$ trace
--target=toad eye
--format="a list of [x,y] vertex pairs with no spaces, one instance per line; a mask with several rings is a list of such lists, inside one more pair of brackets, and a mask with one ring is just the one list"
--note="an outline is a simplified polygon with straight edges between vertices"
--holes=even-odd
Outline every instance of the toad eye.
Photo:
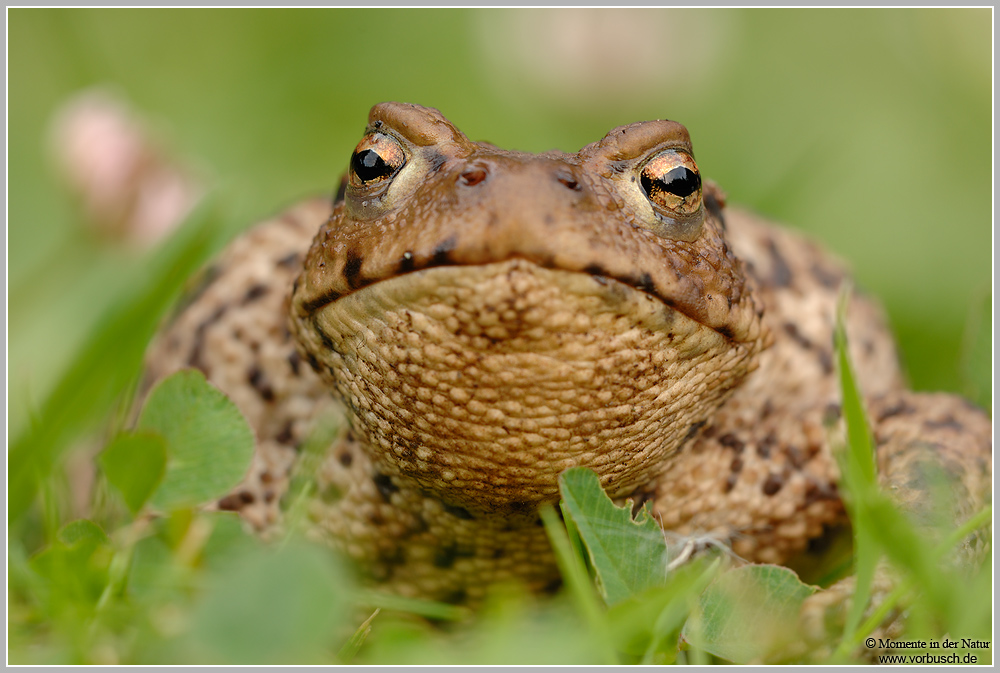
[[357,146],[351,158],[350,165],[350,182],[352,186],[361,188],[377,186],[390,180],[401,170],[406,163],[406,155],[400,143],[391,136],[381,133],[372,133],[364,138]]
[[697,213],[702,203],[702,181],[696,164],[691,156],[685,152],[676,150],[666,150],[652,157],[643,167],[640,173],[640,183],[645,194],[656,210],[665,215],[691,216]]

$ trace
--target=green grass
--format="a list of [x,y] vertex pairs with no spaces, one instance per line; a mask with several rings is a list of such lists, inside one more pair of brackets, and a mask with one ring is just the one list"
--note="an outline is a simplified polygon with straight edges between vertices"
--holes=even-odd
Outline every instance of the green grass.
[[[991,405],[991,10],[653,11],[630,23],[630,15],[615,11],[589,23],[584,15],[490,11],[346,10],[56,10],[8,9],[8,321],[8,654],[11,662],[72,663],[228,662],[241,653],[272,661],[330,662],[353,653],[357,662],[506,661],[573,663],[620,661],[709,660],[704,650],[675,650],[707,568],[604,609],[599,592],[581,581],[563,598],[542,604],[527,596],[492,601],[475,627],[448,606],[411,604],[361,594],[356,602],[382,609],[366,639],[355,610],[321,611],[318,598],[351,601],[323,587],[351,585],[350,572],[326,554],[294,538],[275,551],[246,535],[232,517],[182,508],[154,520],[142,512],[149,485],[131,484],[123,500],[108,465],[88,497],[78,474],[125,426],[145,344],[190,273],[236,231],[304,195],[332,191],[374,101],[396,99],[437,106],[473,138],[525,150],[577,149],[619,124],[662,116],[688,124],[701,168],[739,202],[807,230],[849,261],[863,287],[885,301],[914,387],[964,392],[984,406]],[[96,85],[112,86],[148,117],[166,150],[194,166],[212,195],[178,233],[158,249],[140,253],[87,232],[82,213],[53,168],[47,133],[54,111],[76,91]],[[931,587],[912,607],[912,633],[989,638],[991,575],[928,574],[940,556],[877,499],[861,498],[854,532],[867,560],[886,552],[907,578],[897,591]],[[227,604],[249,613],[275,601],[289,601],[294,618],[267,649],[246,621],[219,631]],[[557,51],[559,41],[530,37],[529,26],[598,31],[586,51],[604,55],[600,62]],[[614,45],[643,46],[641,26],[652,26],[663,51],[649,57]],[[867,626],[855,615],[844,643],[855,643]],[[407,616],[410,611],[455,624],[442,629]],[[272,585],[260,579],[277,575],[309,580]],[[591,74],[581,86],[571,75],[585,66]],[[614,37],[602,53],[600,30]]]

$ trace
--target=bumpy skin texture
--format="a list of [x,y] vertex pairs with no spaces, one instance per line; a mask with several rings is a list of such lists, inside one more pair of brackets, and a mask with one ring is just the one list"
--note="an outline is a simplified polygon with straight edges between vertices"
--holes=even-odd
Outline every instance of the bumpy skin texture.
[[[262,532],[281,522],[279,502],[302,444],[322,416],[345,414],[350,428],[331,446],[315,476],[318,496],[309,505],[315,533],[347,552],[373,580],[400,594],[475,604],[492,583],[515,579],[540,592],[558,586],[558,571],[537,516],[538,506],[558,500],[557,474],[575,464],[593,468],[612,497],[651,503],[665,529],[687,534],[712,534],[750,561],[786,563],[831,527],[846,522],[829,440],[841,409],[831,341],[843,268],[812,243],[744,212],[725,210],[721,193],[708,183],[676,212],[648,198],[647,174],[675,154],[692,155],[685,128],[665,121],[622,126],[576,154],[509,152],[468,140],[435,110],[396,103],[375,106],[357,157],[373,147],[384,161],[372,174],[356,163],[336,204],[306,201],[235,241],[207,271],[198,289],[149,351],[149,374],[155,379],[183,366],[197,367],[234,399],[258,433],[256,460],[245,482],[218,506],[238,511]],[[983,506],[991,478],[990,422],[983,413],[954,396],[907,393],[883,316],[874,302],[854,292],[846,319],[853,360],[875,425],[881,481],[916,517],[930,517],[923,465],[938,465],[954,485],[954,521]]]

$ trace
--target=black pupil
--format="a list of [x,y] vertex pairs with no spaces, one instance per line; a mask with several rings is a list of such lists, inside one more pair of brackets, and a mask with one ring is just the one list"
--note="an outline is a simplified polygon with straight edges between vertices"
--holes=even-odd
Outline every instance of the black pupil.
[[360,180],[364,182],[368,182],[386,177],[392,174],[393,170],[382,158],[377,152],[371,149],[367,149],[360,152],[355,153],[352,159],[352,166],[355,173]]
[[675,195],[681,198],[685,198],[699,189],[701,185],[700,176],[686,167],[680,166],[669,171],[662,179],[657,181],[660,183],[660,189]]

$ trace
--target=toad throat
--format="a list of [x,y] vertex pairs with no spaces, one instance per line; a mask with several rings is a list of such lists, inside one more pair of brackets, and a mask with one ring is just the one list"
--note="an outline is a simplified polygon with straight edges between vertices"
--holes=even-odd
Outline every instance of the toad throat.
[[307,321],[294,322],[304,354],[312,354],[320,372],[346,404],[352,424],[380,470],[477,516],[534,517],[538,506],[558,499],[558,474],[578,464],[593,469],[612,495],[627,493],[651,479],[667,457],[676,452],[754,366],[755,345],[735,343],[650,295],[618,281],[585,273],[549,269],[520,258],[482,265],[433,267],[371,284],[317,309]]

